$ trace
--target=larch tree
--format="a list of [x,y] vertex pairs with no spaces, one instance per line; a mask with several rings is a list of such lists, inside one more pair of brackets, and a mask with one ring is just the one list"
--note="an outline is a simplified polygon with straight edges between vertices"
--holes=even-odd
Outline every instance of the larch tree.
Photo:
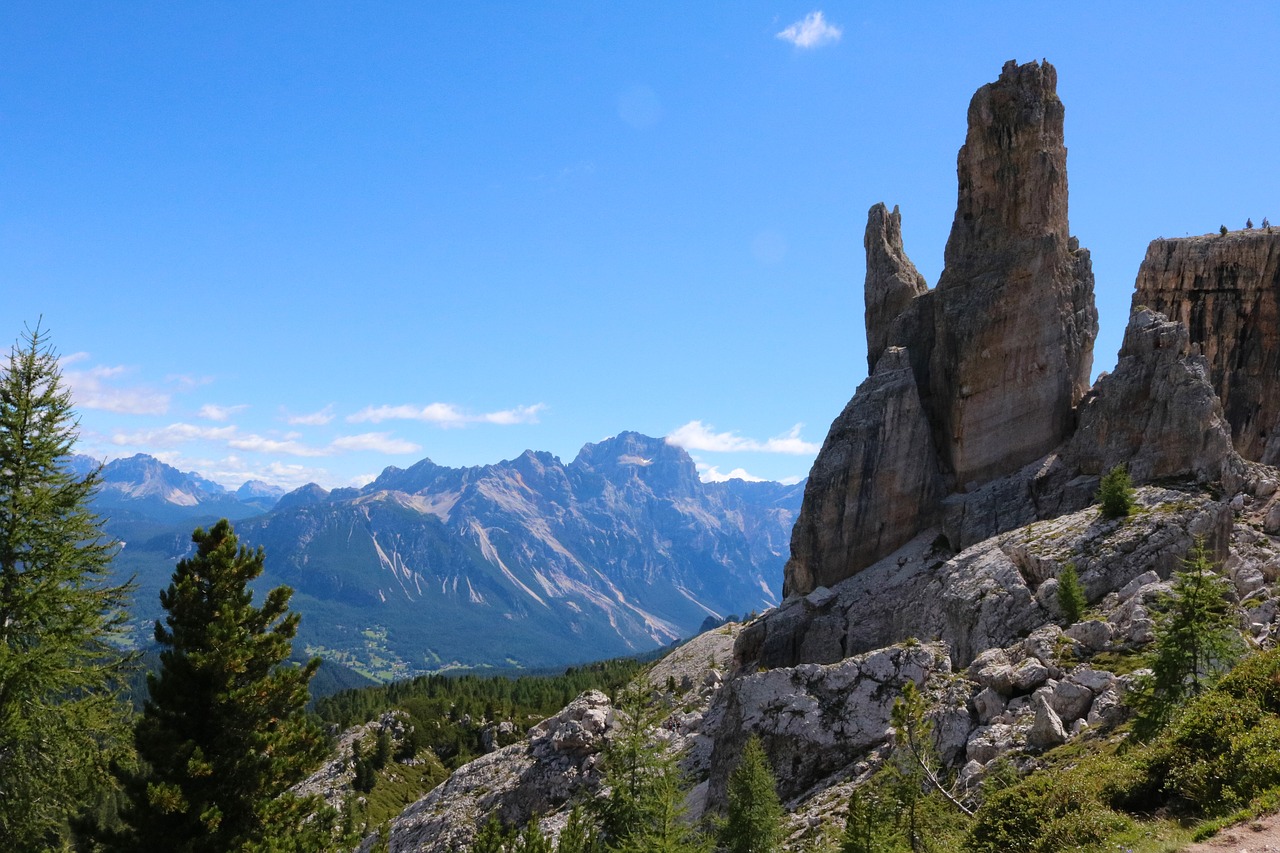
[[93,801],[109,779],[108,764],[127,743],[127,727],[117,691],[126,657],[109,643],[112,634],[123,626],[130,587],[111,584],[107,570],[115,547],[88,506],[98,475],[78,476],[68,465],[78,429],[70,392],[63,384],[57,357],[39,326],[11,349],[7,364],[0,365],[0,850],[18,851],[55,849],[63,845],[68,817]]
[[300,615],[287,612],[291,589],[281,586],[270,591],[259,608],[248,585],[262,573],[264,553],[240,545],[230,523],[223,519],[207,531],[198,528],[193,535],[197,553],[178,563],[170,585],[159,597],[168,615],[156,625],[156,639],[162,648],[160,672],[147,678],[150,696],[135,727],[134,741],[144,769],[125,784],[130,799],[122,815],[129,830],[114,841],[119,850],[163,849],[191,853],[239,851],[323,851],[337,844],[339,815],[314,798],[297,798],[285,792],[327,754],[327,740],[306,714],[307,685],[319,665],[318,658],[301,667],[288,664]]

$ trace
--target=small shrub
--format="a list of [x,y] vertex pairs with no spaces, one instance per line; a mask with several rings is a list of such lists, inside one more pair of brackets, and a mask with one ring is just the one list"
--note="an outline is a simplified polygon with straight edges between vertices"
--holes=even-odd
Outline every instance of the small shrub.
[[1219,232],[1221,236],[1226,236],[1228,232],[1227,228],[1225,224],[1220,226],[1220,232]]
[[1135,504],[1133,484],[1125,468],[1121,465],[1116,465],[1101,480],[1098,496],[1101,506],[1101,511],[1104,517],[1114,519],[1127,517],[1132,511]]

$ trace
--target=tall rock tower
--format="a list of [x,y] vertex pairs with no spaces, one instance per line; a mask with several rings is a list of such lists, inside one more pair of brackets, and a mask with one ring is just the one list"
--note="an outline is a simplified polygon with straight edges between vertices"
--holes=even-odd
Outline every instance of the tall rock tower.
[[902,545],[938,519],[944,499],[1015,471],[1059,446],[1073,432],[1074,408],[1088,388],[1097,320],[1089,255],[1068,232],[1063,106],[1056,93],[1056,71],[1047,63],[1015,64],[1006,63],[998,80],[979,89],[969,106],[967,139],[958,156],[958,204],[939,285],[931,292],[902,249],[900,214],[880,204],[870,210],[867,231],[866,321],[870,375],[834,423],[812,469],[793,536],[783,593],[804,593],[851,576]]
[[1056,93],[1056,71],[1049,63],[1017,65],[1011,61],[1005,65],[997,82],[979,88],[969,106],[967,139],[958,156],[958,205],[945,254],[945,268],[938,283],[930,382],[942,459],[960,490],[1012,471],[1052,450],[1072,432],[1072,408],[1088,390],[1097,322],[1090,258],[1069,235],[1063,105]]

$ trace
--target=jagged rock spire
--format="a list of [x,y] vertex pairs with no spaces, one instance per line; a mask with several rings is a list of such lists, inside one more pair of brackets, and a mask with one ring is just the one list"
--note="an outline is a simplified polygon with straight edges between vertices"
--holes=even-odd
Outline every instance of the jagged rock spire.
[[893,321],[904,312],[913,298],[927,291],[926,281],[907,256],[903,245],[900,213],[897,205],[890,213],[884,203],[877,203],[870,208],[864,239],[867,263],[864,289],[868,368],[868,375],[875,373],[876,362],[887,346]]

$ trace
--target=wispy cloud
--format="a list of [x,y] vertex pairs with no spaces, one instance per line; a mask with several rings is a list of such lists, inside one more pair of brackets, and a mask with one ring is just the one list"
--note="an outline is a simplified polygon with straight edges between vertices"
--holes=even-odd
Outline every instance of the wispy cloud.
[[545,407],[544,403],[493,412],[476,414],[465,412],[453,404],[436,402],[423,406],[404,405],[368,407],[346,418],[347,422],[354,423],[370,422],[379,423],[388,420],[412,420],[434,424],[443,428],[460,427],[470,424],[483,423],[502,425],[529,424],[538,422],[538,415]]
[[228,420],[231,416],[249,408],[246,404],[228,406],[224,406],[216,404],[205,404],[197,411],[197,416],[204,419],[222,422]]
[[394,437],[384,432],[374,432],[340,437],[331,442],[330,448],[351,451],[368,451],[392,454],[416,453],[422,450],[421,445]]
[[333,456],[341,453],[369,451],[390,454],[405,454],[420,452],[423,448],[415,443],[397,438],[386,432],[368,433],[339,437],[324,445],[313,445],[300,441],[296,433],[279,436],[266,436],[250,433],[241,433],[235,425],[213,427],[184,423],[176,423],[162,428],[129,432],[117,432],[110,437],[110,442],[116,446],[145,448],[150,453],[155,448],[166,448],[199,441],[218,443],[233,449],[253,453],[283,455],[310,458]]
[[820,448],[818,444],[805,441],[799,437],[803,424],[797,424],[785,434],[762,441],[741,436],[733,432],[715,432],[713,427],[698,420],[694,420],[676,429],[665,438],[668,443],[692,451],[727,452],[757,452],[799,455],[816,454]]
[[792,24],[776,34],[777,38],[787,41],[802,49],[813,49],[829,43],[839,41],[842,35],[842,28],[826,21],[821,10],[810,12],[801,20]]
[[226,441],[236,437],[237,430],[236,426],[211,427],[182,423],[176,423],[157,429],[141,430],[133,432],[116,432],[110,438],[111,443],[118,446],[149,447],[170,447],[195,441]]
[[326,425],[332,421],[334,417],[334,406],[331,404],[322,409],[313,413],[297,415],[285,415],[285,421],[291,425],[310,426],[321,426]]
[[75,404],[78,408],[108,411],[121,414],[160,415],[167,413],[170,402],[170,395],[144,386],[131,386],[118,384],[117,380],[131,372],[127,367],[99,365],[79,370],[65,369],[66,365],[79,363],[89,357],[84,353],[77,353],[62,359],[64,381],[72,393]]

